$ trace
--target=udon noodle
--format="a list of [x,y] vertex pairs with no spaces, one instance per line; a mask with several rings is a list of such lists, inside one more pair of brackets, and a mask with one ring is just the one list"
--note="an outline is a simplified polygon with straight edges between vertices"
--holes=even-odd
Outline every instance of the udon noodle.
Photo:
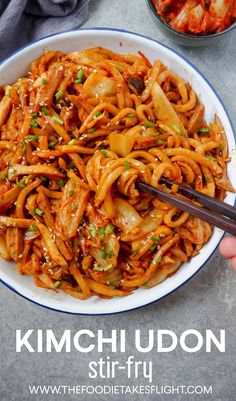
[[83,300],[93,295],[104,297],[126,296],[138,287],[151,288],[176,272],[182,264],[198,253],[213,233],[209,224],[147,194],[138,192],[135,182],[139,180],[173,193],[178,192],[178,186],[174,185],[170,189],[160,182],[162,177],[188,184],[200,191],[223,201],[227,191],[234,191],[227,178],[226,165],[229,160],[227,142],[223,127],[217,115],[209,125],[204,118],[204,106],[200,103],[192,87],[158,60],[151,64],[144,54],[117,54],[103,48],[94,48],[65,54],[61,52],[46,50],[40,58],[32,62],[29,74],[18,79],[13,85],[4,84],[0,89],[0,256],[7,260],[13,260],[18,264],[18,273],[33,276],[36,286],[61,291]]

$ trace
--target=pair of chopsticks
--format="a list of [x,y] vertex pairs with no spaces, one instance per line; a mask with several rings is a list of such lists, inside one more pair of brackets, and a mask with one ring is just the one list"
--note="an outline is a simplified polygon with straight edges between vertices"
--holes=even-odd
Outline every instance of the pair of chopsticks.
[[[160,189],[155,188],[143,182],[137,182],[137,186],[139,190],[144,191],[160,199],[160,200],[168,202],[174,206],[199,218],[235,236],[236,236],[236,208],[223,202],[197,191],[193,189],[189,186],[177,183],[162,177],[160,182],[170,187],[175,183],[178,187],[178,193],[190,199],[190,201],[181,198],[173,194],[168,193]],[[198,206],[191,202],[193,200],[203,206]]]

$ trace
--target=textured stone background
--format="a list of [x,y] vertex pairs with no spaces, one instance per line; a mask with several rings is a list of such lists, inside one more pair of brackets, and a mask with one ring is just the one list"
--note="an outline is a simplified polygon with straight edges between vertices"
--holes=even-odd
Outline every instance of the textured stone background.
[[[109,400],[110,396],[31,396],[28,392],[28,384],[59,384],[63,385],[89,384],[88,373],[88,362],[100,358],[96,352],[83,355],[77,353],[43,354],[15,353],[15,329],[53,329],[58,337],[66,328],[75,331],[84,328],[92,330],[103,329],[106,336],[110,334],[111,329],[127,329],[127,356],[117,354],[114,358],[124,362],[128,355],[133,355],[139,360],[154,361],[154,385],[213,385],[213,396],[194,396],[176,395],[150,396],[146,399],[157,400],[189,401],[194,400],[235,401],[236,386],[235,382],[236,364],[236,342],[235,338],[236,324],[236,277],[219,254],[215,253],[209,262],[190,282],[167,298],[153,305],[125,314],[102,317],[93,317],[73,316],[50,311],[32,304],[16,295],[2,285],[0,293],[1,317],[1,336],[0,340],[1,358],[0,368],[1,384],[1,401],[18,401],[83,399]],[[235,94],[236,90],[235,68],[236,58],[235,34],[225,44],[205,49],[194,49],[182,48],[168,41],[157,29],[149,13],[144,0],[91,0],[90,17],[84,26],[89,27],[97,26],[122,28],[143,34],[158,40],[176,49],[190,60],[208,77],[222,97],[234,123],[236,125]],[[169,329],[179,334],[190,328],[204,332],[207,328],[216,332],[220,329],[226,329],[226,353],[213,352],[207,355],[204,351],[194,354],[188,354],[180,350],[167,354],[159,354],[154,351],[150,354],[140,354],[134,349],[132,340],[134,329],[142,329],[143,337],[147,337],[148,329]],[[137,384],[137,381],[126,379],[119,374],[115,380],[96,381],[96,384]],[[133,400],[138,396],[116,396],[117,400]],[[144,380],[140,380],[140,384],[146,384]]]

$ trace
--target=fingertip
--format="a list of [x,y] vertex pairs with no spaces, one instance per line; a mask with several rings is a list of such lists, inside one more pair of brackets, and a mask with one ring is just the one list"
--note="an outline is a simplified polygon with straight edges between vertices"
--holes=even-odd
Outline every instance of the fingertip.
[[219,250],[222,255],[226,258],[235,258],[236,260],[236,238],[234,238],[228,237],[230,238],[224,238],[220,244],[219,246]]

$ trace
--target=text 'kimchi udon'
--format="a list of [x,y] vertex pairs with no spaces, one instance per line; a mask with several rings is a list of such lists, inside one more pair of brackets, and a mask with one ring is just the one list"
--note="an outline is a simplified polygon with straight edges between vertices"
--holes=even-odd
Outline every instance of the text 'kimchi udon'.
[[40,287],[55,290],[59,289],[79,299],[86,299],[93,295],[107,298],[128,295],[138,287],[151,288],[176,272],[183,262],[196,255],[212,234],[212,228],[209,224],[147,194],[138,192],[135,183],[139,180],[174,193],[179,189],[173,185],[171,189],[160,183],[161,177],[189,184],[200,191],[223,200],[228,190],[234,191],[226,176],[226,164],[229,159],[225,132],[217,115],[209,125],[204,118],[204,109],[190,85],[170,70],[159,60],[151,64],[144,54],[117,54],[101,47],[64,54],[59,51],[45,51],[43,55],[31,64],[30,72],[12,85],[4,84],[0,89],[0,256],[7,260],[12,259],[17,263],[19,273],[33,276],[35,284]]

